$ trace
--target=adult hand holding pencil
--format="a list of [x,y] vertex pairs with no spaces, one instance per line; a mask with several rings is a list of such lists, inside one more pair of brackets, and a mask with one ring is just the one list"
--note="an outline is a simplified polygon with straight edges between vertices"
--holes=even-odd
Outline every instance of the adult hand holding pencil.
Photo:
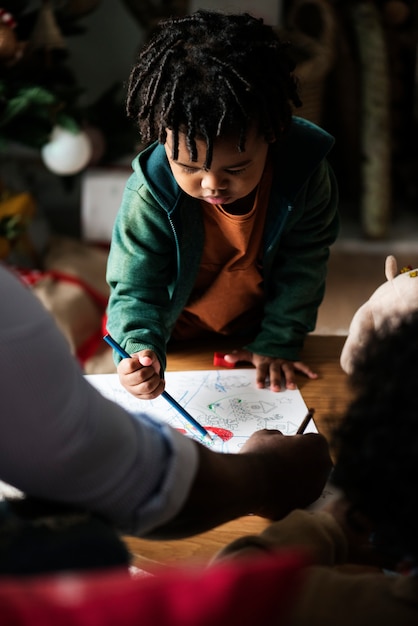
[[[212,435],[196,420],[169,394],[164,389],[162,395],[179,413],[199,434],[202,437],[207,441],[212,442]],[[131,355],[126,351],[108,334],[106,334],[103,339],[123,358],[131,358]]]

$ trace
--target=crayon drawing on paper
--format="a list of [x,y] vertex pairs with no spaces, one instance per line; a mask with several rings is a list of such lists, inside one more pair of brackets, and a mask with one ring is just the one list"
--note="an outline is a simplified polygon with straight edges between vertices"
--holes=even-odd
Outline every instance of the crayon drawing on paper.
[[[170,372],[165,373],[166,389],[202,426],[215,435],[213,448],[226,452],[237,452],[253,432],[262,429],[277,429],[286,435],[295,434],[298,427],[307,413],[307,407],[299,390],[284,390],[278,393],[256,388],[254,369],[242,369],[238,370],[214,370]],[[85,378],[106,397],[116,402],[132,413],[146,413],[149,417],[166,422],[176,429],[189,435],[199,437],[193,429],[176,410],[162,397],[152,400],[139,400],[127,392],[120,384],[117,374],[106,374],[102,375],[89,375]],[[311,422],[306,432],[317,432],[314,422]]]

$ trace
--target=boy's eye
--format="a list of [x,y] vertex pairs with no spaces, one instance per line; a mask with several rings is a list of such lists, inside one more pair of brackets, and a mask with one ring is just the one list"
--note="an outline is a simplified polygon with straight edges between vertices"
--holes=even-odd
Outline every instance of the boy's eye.
[[[201,171],[203,170],[200,168],[185,166],[187,165],[182,165],[182,171],[187,174],[194,174]],[[224,170],[226,174],[234,176],[239,175],[245,172],[247,168],[245,167],[243,168],[231,170],[227,169]]]
[[228,174],[233,175],[239,175],[245,172],[247,168],[246,167],[236,170],[225,170]]

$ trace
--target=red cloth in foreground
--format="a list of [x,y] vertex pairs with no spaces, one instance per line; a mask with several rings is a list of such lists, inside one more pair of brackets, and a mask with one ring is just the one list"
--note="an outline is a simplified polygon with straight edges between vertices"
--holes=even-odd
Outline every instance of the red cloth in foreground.
[[0,613],[2,626],[219,626],[268,626],[286,623],[286,614],[294,602],[303,575],[304,557],[298,553],[286,551],[274,556],[220,563],[209,569],[173,569],[148,577],[135,578],[121,571],[83,575],[73,574],[21,579],[2,578],[0,584]]

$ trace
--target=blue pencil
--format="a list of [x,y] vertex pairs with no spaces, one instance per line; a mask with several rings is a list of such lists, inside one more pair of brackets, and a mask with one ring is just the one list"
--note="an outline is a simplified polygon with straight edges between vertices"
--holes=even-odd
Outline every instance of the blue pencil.
[[[196,420],[167,392],[163,390],[162,395],[185,419],[203,436],[207,437],[212,440],[210,433]],[[103,338],[122,358],[131,358],[131,355],[126,351],[107,333]]]

